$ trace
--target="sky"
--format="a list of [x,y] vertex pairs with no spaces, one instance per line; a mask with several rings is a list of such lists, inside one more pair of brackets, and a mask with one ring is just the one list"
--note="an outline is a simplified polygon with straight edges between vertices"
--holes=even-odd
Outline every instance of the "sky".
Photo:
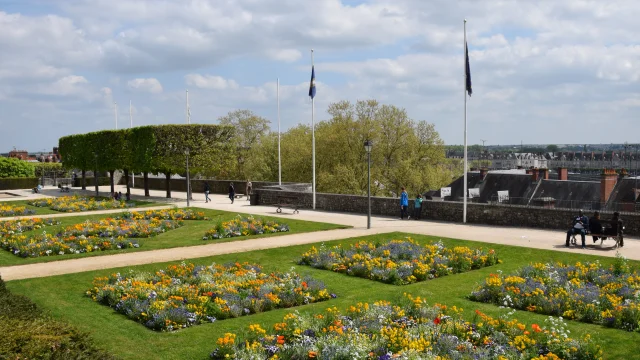
[[134,125],[186,123],[185,92],[188,88],[192,123],[217,123],[218,117],[237,109],[248,109],[270,120],[273,130],[278,131],[276,79],[280,79],[281,130],[300,124],[311,124],[311,103],[308,94],[313,47],[316,75],[315,121],[328,119],[327,106],[336,101],[373,99],[406,109],[411,119],[432,122],[447,145],[463,143],[464,97],[463,21],[466,17],[473,95],[468,101],[468,142],[475,145],[486,139],[486,145],[530,143],[608,143],[637,142],[640,68],[639,22],[640,2],[629,0],[549,0],[527,1],[505,0],[369,0],[25,0],[0,0],[0,153],[14,148],[38,151],[56,146],[59,136],[115,128],[114,101],[118,104],[119,128],[130,126],[129,101]]

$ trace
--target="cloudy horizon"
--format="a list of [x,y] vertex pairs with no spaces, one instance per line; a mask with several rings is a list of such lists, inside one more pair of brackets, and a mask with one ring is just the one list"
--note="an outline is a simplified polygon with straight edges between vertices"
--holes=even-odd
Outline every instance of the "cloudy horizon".
[[235,109],[248,109],[268,119],[276,131],[276,78],[280,79],[281,122],[283,130],[311,120],[311,105],[307,95],[311,68],[310,49],[314,49],[317,88],[316,120],[328,120],[327,106],[335,101],[371,99],[405,108],[412,119],[431,121],[447,144],[463,143],[463,18],[468,18],[467,29],[474,94],[468,101],[469,144],[478,144],[482,138],[487,144],[610,143],[634,142],[633,134],[640,129],[635,117],[639,107],[640,47],[636,39],[638,3],[622,0],[605,2],[581,0],[523,2],[514,0],[461,1],[375,0],[320,0],[307,3],[291,0],[129,0],[63,0],[54,2],[39,0],[0,0],[0,99],[1,153],[14,147],[36,151],[52,148],[63,135],[115,128],[113,103],[118,102],[119,127],[129,127],[129,100],[133,105],[133,125],[185,123],[185,89],[189,90],[192,123],[217,123],[217,118]]

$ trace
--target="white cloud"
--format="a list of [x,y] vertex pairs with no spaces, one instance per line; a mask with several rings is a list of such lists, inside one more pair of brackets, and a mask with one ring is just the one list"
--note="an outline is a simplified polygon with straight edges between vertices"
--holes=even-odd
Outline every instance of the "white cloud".
[[162,93],[163,88],[159,80],[152,78],[138,78],[136,79],[130,80],[127,84],[130,89],[137,91],[146,92],[154,94]]
[[232,89],[237,89],[239,86],[234,80],[230,79],[226,79],[220,76],[208,75],[193,74],[189,74],[185,76],[185,80],[187,85],[194,86],[198,88],[207,89],[219,90]]
[[[184,84],[188,85],[193,117],[196,121],[213,122],[220,115],[237,108],[249,108],[274,120],[275,116],[275,83],[271,79],[280,76],[283,128],[309,120],[311,107],[307,96],[309,48],[316,49],[317,86],[316,117],[324,120],[326,107],[331,101],[374,98],[406,108],[413,118],[433,121],[447,143],[461,143],[462,88],[463,84],[462,19],[467,17],[474,94],[469,103],[469,135],[496,143],[517,142],[566,142],[566,133],[585,142],[633,141],[632,134],[640,130],[636,120],[640,74],[640,47],[637,41],[637,20],[640,4],[622,0],[603,1],[590,0],[542,1],[462,0],[368,0],[356,5],[352,0],[319,0],[300,7],[299,0],[196,0],[179,2],[172,0],[75,0],[52,4],[53,15],[27,15],[0,11],[0,104],[2,114],[38,128],[54,117],[76,131],[112,127],[112,102],[125,103],[130,97],[137,106],[135,123],[180,122],[184,120]],[[575,130],[576,119],[595,126],[607,122],[607,126],[626,129],[623,139],[615,132],[593,132],[587,126]],[[19,129],[8,127],[0,133],[0,144],[21,136]],[[24,137],[24,142],[56,141],[49,132]],[[32,0],[23,0],[26,10]]]

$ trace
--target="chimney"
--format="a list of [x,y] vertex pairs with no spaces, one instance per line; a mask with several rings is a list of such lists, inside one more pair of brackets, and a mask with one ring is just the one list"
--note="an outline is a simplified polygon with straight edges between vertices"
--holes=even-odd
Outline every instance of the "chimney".
[[543,168],[545,169],[540,169],[541,177],[542,179],[547,180],[549,179],[549,169],[547,168]]
[[536,168],[535,168],[531,170],[532,180],[533,182],[537,182],[539,180],[539,176],[540,174],[538,169]]
[[602,204],[606,204],[617,182],[618,175],[614,169],[604,169],[601,175],[601,192],[600,196]]
[[628,173],[626,169],[624,168],[622,168],[618,177],[618,181],[620,181],[624,178],[628,176]]
[[568,169],[563,167],[559,167],[558,170],[558,180],[565,181],[569,180],[568,179]]
[[484,180],[485,179],[488,172],[488,169],[486,168],[481,168],[480,171],[480,176],[481,180]]

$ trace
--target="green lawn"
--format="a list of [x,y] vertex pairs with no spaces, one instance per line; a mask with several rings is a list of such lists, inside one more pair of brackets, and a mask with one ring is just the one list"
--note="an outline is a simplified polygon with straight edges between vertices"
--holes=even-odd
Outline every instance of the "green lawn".
[[[54,210],[47,207],[40,207],[32,206],[28,204],[28,200],[18,200],[14,201],[0,202],[0,205],[25,206],[29,210],[35,210],[35,216],[40,215],[54,214],[67,213]],[[146,201],[134,200],[129,201],[135,204],[134,207],[142,207],[159,206],[166,205],[165,203],[161,203]],[[24,216],[30,216],[29,214]],[[5,216],[0,216],[1,218]]]
[[[156,237],[135,239],[140,243],[140,248],[133,248],[77,254],[68,254],[45,257],[23,258],[16,256],[5,250],[0,249],[0,266],[7,266],[46,262],[93,256],[111,255],[126,252],[132,252],[200,245],[249,239],[272,236],[345,228],[346,226],[325,223],[304,221],[300,220],[264,217],[266,219],[271,219],[286,223],[291,227],[289,232],[251,236],[246,236],[204,241],[202,240],[203,234],[219,221],[225,221],[236,217],[239,213],[197,208],[190,208],[196,211],[203,211],[210,219],[206,221],[186,220],[183,227],[169,231]],[[33,231],[55,233],[60,228],[90,220],[96,220],[116,216],[120,213],[108,214],[56,218],[61,222],[61,225],[47,227]]]
[[[206,359],[215,346],[216,339],[226,332],[238,332],[244,330],[248,324],[257,323],[270,327],[281,319],[290,309],[279,310],[201,325],[171,333],[158,333],[150,330],[107,307],[96,303],[84,296],[94,277],[127,270],[122,268],[43,278],[8,282],[10,291],[28,296],[39,305],[51,311],[52,316],[66,320],[84,330],[92,332],[96,343],[124,359]],[[197,264],[223,263],[228,261],[253,262],[263,265],[265,271],[277,270],[286,271],[295,266],[298,272],[310,275],[325,282],[329,291],[338,294],[338,299],[297,308],[300,312],[319,311],[334,305],[342,308],[360,301],[370,302],[381,299],[393,300],[399,298],[405,292],[425,297],[430,304],[437,303],[460,306],[471,319],[476,308],[494,317],[506,311],[490,304],[475,303],[465,298],[479,281],[495,271],[511,272],[532,261],[540,262],[559,261],[571,262],[599,260],[606,265],[614,261],[610,258],[457,240],[442,239],[446,246],[460,245],[495,249],[502,260],[502,264],[461,274],[447,276],[433,280],[404,286],[388,285],[378,282],[296,265],[295,261],[310,245],[299,246],[234,254],[190,260]],[[571,335],[575,337],[589,333],[599,341],[603,347],[606,359],[640,359],[637,349],[640,334],[605,328],[601,326],[569,321]],[[546,316],[518,310],[515,316],[525,323],[543,323]],[[384,240],[404,238],[408,234],[396,233],[366,237],[370,240]],[[135,266],[134,269],[151,271],[165,267],[167,263]],[[439,239],[415,234],[413,238],[421,242]],[[359,239],[347,239],[330,243],[352,243]],[[632,262],[632,266],[639,266],[640,262]]]

